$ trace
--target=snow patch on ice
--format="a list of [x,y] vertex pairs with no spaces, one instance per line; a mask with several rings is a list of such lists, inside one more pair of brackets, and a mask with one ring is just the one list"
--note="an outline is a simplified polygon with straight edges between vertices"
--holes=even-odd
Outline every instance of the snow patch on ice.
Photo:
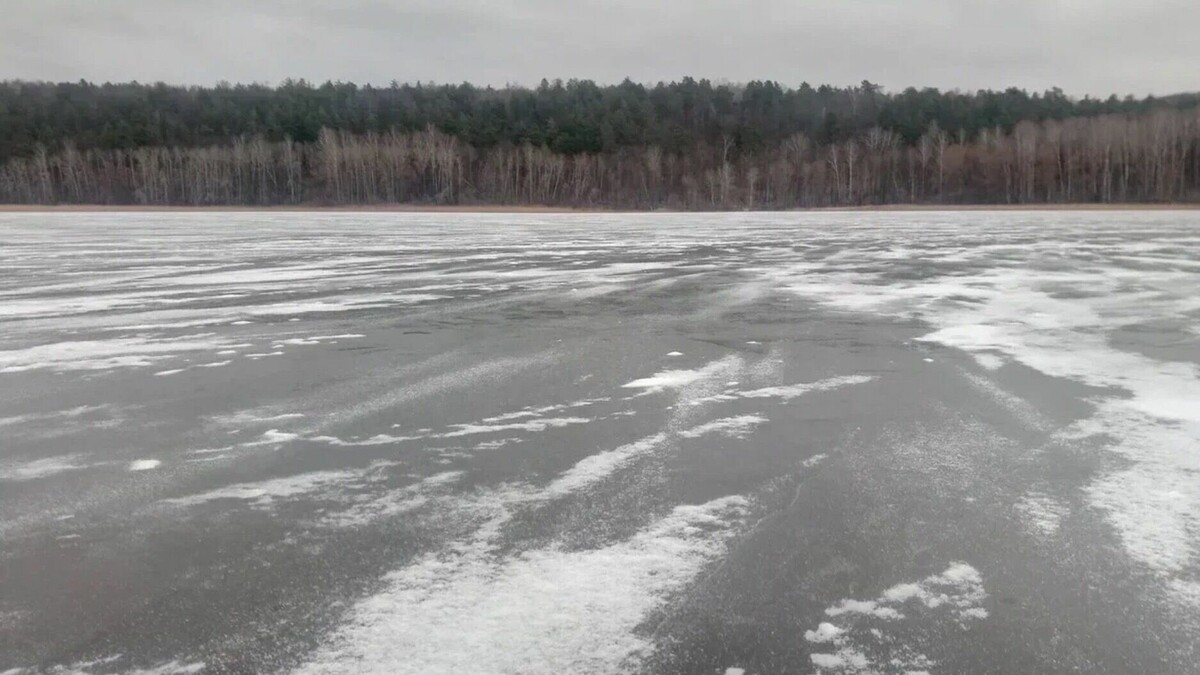
[[540,418],[527,421],[502,424],[453,424],[450,431],[439,433],[420,433],[413,435],[399,435],[381,434],[365,439],[345,439],[330,435],[311,436],[308,440],[339,446],[361,446],[384,445],[416,440],[441,439],[514,431],[540,432],[549,429],[589,423],[592,419],[579,417],[566,417],[562,418]]
[[551,498],[564,496],[598,483],[631,463],[637,458],[661,446],[667,439],[666,434],[659,433],[616,448],[589,456],[580,461],[549,484],[543,491],[543,495]]
[[1186,604],[1196,609],[1200,610],[1200,581],[1179,579],[1173,579],[1169,585],[1172,590],[1176,595],[1180,599]]
[[821,622],[816,630],[809,630],[805,632],[804,636],[807,641],[817,643],[824,643],[831,642],[843,634],[844,630],[830,623]]
[[213,351],[229,343],[226,339],[206,334],[165,339],[131,338],[118,338],[106,340],[66,341],[10,350],[0,351],[0,373],[12,373],[43,369],[59,372],[105,370],[148,366],[183,353],[197,351]]
[[292,338],[280,340],[279,344],[287,345],[302,346],[318,345],[327,342],[335,342],[339,340],[364,338],[366,335],[358,334],[343,334],[339,335],[334,335],[314,336],[306,338]]
[[27,461],[10,461],[0,464],[0,480],[17,482],[45,478],[65,472],[88,468],[87,465],[77,463],[81,455],[65,455]]
[[386,491],[381,494],[372,493],[356,496],[350,499],[350,507],[329,513],[322,521],[323,524],[338,527],[361,527],[381,519],[389,518],[416,510],[426,505],[433,496],[458,482],[463,476],[462,472],[455,471],[435,474],[406,487]]
[[848,376],[839,376],[807,383],[773,386],[750,390],[738,390],[728,389],[721,393],[698,398],[691,402],[696,405],[716,401],[730,401],[742,399],[776,398],[785,403],[806,394],[827,391],[849,386],[866,383],[875,380],[875,376],[863,375],[850,375]]
[[300,434],[292,432],[286,432],[276,429],[269,429],[263,433],[259,439],[254,441],[242,444],[248,446],[271,445],[276,445],[290,442],[300,438]]
[[202,662],[184,663],[176,660],[175,660],[145,669],[136,669],[128,671],[126,675],[191,675],[203,671],[206,667],[206,663]]
[[880,606],[878,602],[870,600],[865,601],[852,599],[845,599],[837,605],[826,608],[825,613],[830,616],[838,616],[849,613],[872,615],[884,619],[893,619],[902,618],[901,614],[892,607]]
[[962,369],[960,373],[974,388],[1006,409],[1023,424],[1032,429],[1045,430],[1051,426],[1050,421],[1033,405],[1024,399],[1002,388],[992,380]]
[[982,367],[988,370],[997,370],[1005,364],[1005,360],[1001,357],[995,354],[984,352],[978,352],[973,355],[977,363]]
[[274,413],[278,408],[262,408],[252,411],[242,411],[231,414],[216,415],[209,419],[214,423],[222,426],[240,429],[249,426],[272,424],[286,420],[303,418],[306,414],[296,412]]
[[485,424],[492,424],[533,417],[540,417],[548,413],[590,406],[603,402],[611,401],[611,397],[606,396],[584,399],[566,403],[554,404],[537,407],[528,407],[515,411],[481,419],[478,423]]
[[629,539],[591,550],[566,550],[555,547],[504,555],[495,541],[499,526],[507,519],[503,507],[470,539],[440,553],[430,554],[386,577],[387,589],[356,604],[347,623],[297,672],[307,674],[343,672],[350,662],[355,672],[389,674],[444,672],[559,674],[621,672],[654,650],[653,641],[634,629],[721,554],[749,505],[743,497],[731,496],[703,504],[679,506]]
[[1026,493],[1015,505],[1015,508],[1032,534],[1048,537],[1054,536],[1059,529],[1061,521],[1067,510],[1067,506],[1059,500],[1047,494],[1036,492]]
[[129,465],[128,470],[132,472],[137,472],[151,470],[157,468],[162,464],[161,460],[155,459],[141,459],[133,461]]
[[314,436],[308,439],[315,442],[321,442],[337,446],[366,446],[387,445],[400,443],[412,440],[427,438],[428,437],[423,435],[407,436],[401,436],[386,434],[379,434],[365,439],[343,439],[335,436],[327,435]]
[[716,433],[737,438],[744,438],[750,435],[757,426],[768,421],[765,417],[751,414],[717,419],[680,432],[679,435],[686,438],[695,438],[712,433]]
[[90,413],[103,411],[110,408],[106,405],[84,405],[73,408],[43,413],[30,413],[0,418],[0,427],[10,426],[62,418],[74,419]]
[[822,453],[810,457],[801,462],[801,465],[806,468],[810,468],[824,461],[829,455]]
[[849,649],[843,649],[834,654],[816,653],[810,655],[811,662],[819,669],[835,669],[852,672],[859,672],[868,666],[869,662],[866,656],[860,652]]
[[336,470],[305,473],[284,477],[231,485],[200,493],[177,498],[164,499],[164,503],[181,506],[194,506],[220,500],[237,500],[246,501],[255,506],[264,507],[269,506],[276,500],[308,495],[342,484],[353,481],[361,476],[362,471]]
[[979,572],[969,564],[956,561],[940,574],[932,575],[920,581],[901,583],[886,589],[878,598],[870,600],[845,599],[825,610],[827,616],[840,619],[838,623],[822,621],[816,629],[805,631],[804,637],[807,642],[835,651],[812,653],[809,657],[819,673],[837,673],[860,675],[883,672],[922,672],[935,664],[915,646],[906,644],[892,637],[897,625],[912,620],[909,615],[919,615],[922,621],[949,621],[956,630],[967,630],[972,622],[986,618],[989,614],[981,604],[987,597]]
[[861,384],[873,381],[876,377],[867,375],[851,375],[829,378],[810,383],[768,387],[747,391],[738,392],[736,396],[742,398],[779,398],[783,403],[808,393],[826,391],[857,384]]
[[503,438],[493,440],[485,441],[478,443],[471,448],[474,450],[481,450],[485,451],[489,450],[493,450],[519,441],[521,439],[513,438]]
[[[38,672],[50,675],[99,675],[112,672],[113,665],[125,657],[121,653],[108,657],[52,667],[47,670],[24,669],[18,668],[5,671],[1,675],[12,675]],[[145,668],[126,667],[119,671],[124,675],[193,675],[206,669],[206,662],[184,662],[176,659]]]
[[642,389],[646,394],[657,393],[668,390],[677,390],[698,382],[712,378],[716,374],[727,370],[741,361],[736,356],[732,356],[713,361],[698,369],[688,370],[667,370],[661,371],[649,377],[636,379],[621,386],[625,388]]
[[433,435],[438,438],[447,438],[507,431],[522,431],[539,432],[552,428],[559,428],[571,425],[584,424],[591,422],[590,418],[574,417],[565,417],[563,418],[540,418],[518,423],[484,425],[476,424],[460,424],[452,425],[452,431]]

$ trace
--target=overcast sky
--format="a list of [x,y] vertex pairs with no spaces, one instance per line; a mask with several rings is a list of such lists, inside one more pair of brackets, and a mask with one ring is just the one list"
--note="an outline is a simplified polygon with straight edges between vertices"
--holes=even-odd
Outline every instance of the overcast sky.
[[801,82],[851,84],[868,79],[894,91],[910,85],[967,89],[1017,86],[1040,90],[1059,85],[1070,94],[1165,94],[1200,89],[1200,0],[508,0],[5,0],[0,3],[0,78],[113,81],[134,80],[208,85],[219,81],[275,83],[287,77],[385,84],[393,80],[534,85],[543,78],[585,78],[610,83],[628,77],[647,84],[688,75],[739,82],[769,78],[793,87]]

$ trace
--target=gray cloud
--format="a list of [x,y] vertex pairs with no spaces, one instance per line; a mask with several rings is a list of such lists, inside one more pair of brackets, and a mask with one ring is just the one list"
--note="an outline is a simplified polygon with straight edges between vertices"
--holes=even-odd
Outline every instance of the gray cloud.
[[1059,85],[1072,94],[1163,94],[1200,89],[1200,53],[1193,38],[1200,27],[1200,3],[1193,0],[789,0],[512,0],[505,2],[478,0],[8,0],[0,26],[0,78],[67,80],[130,80],[209,84],[222,80],[274,82],[290,77],[368,82],[415,81],[536,84],[542,77],[653,82],[689,75],[735,81],[770,78],[792,86],[801,82],[847,84],[869,79],[895,90],[909,85],[967,89],[1019,86],[1039,90]]

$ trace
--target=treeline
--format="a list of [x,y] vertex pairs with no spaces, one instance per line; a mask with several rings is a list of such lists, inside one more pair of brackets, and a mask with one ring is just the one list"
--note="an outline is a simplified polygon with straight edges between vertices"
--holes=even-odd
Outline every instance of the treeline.
[[1160,98],[1073,99],[1057,89],[1035,94],[1020,90],[962,92],[912,88],[891,94],[867,80],[853,87],[812,86],[786,87],[771,81],[732,85],[687,78],[650,87],[628,81],[605,87],[590,81],[546,82],[535,88],[408,84],[376,87],[337,82],[314,86],[302,81],[287,81],[277,87],[254,85],[191,87],[130,83],[121,84],[0,82],[0,162],[11,157],[31,157],[43,146],[53,153],[70,141],[79,151],[169,147],[202,147],[227,144],[234,138],[262,136],[268,142],[314,143],[324,127],[356,134],[423,131],[431,127],[477,148],[532,145],[566,155],[611,153],[622,149],[656,147],[669,154],[687,153],[698,146],[731,143],[734,152],[757,154],[776,147],[798,132],[820,145],[853,140],[877,127],[897,135],[904,144],[915,144],[932,124],[972,141],[999,126],[1006,134],[1022,121],[1064,120],[1072,117],[1143,113],[1160,107],[1187,108],[1200,104],[1200,94]]
[[324,127],[311,143],[259,134],[203,147],[81,148],[68,139],[57,150],[38,144],[30,157],[14,157],[0,167],[0,201],[22,203],[218,205],[433,203],[535,204],[648,209],[653,208],[702,209],[777,208],[896,203],[1077,203],[1200,201],[1200,108],[1161,107],[1142,112],[1018,121],[1011,129],[998,125],[971,133],[964,128],[950,132],[934,121],[913,139],[880,125],[833,141],[798,132],[748,148],[729,134],[696,138],[677,150],[655,144],[619,146],[607,151],[565,153],[531,142],[479,146],[432,126],[416,131],[355,132]]

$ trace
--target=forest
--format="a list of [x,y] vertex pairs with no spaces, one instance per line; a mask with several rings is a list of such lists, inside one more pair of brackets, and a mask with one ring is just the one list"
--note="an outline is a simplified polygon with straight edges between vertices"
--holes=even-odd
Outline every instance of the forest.
[[785,87],[772,81],[734,85],[689,79],[647,87],[628,81],[608,86],[587,81],[543,82],[536,88],[406,84],[374,87],[342,83],[179,87],[169,85],[0,82],[0,202],[44,204],[242,205],[423,203],[428,204],[526,204],[643,209],[752,209],[907,203],[996,204],[1158,202],[1200,202],[1200,96],[1073,98],[1061,92],[904,90],[893,94],[867,81],[852,87]]

